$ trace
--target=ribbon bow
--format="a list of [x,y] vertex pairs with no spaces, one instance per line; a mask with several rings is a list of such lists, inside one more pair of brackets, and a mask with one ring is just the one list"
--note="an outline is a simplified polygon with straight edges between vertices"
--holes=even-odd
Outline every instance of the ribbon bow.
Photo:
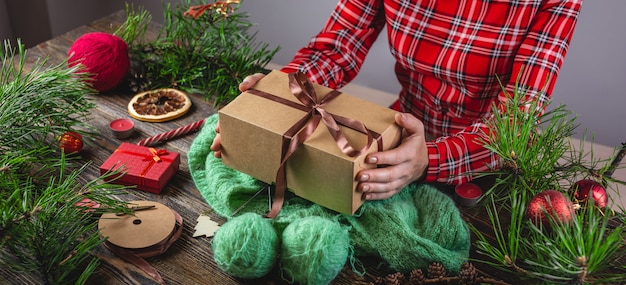
[[[174,161],[170,158],[166,157],[160,157],[168,154],[168,151],[164,149],[147,148],[148,153],[142,148],[146,147],[126,147],[127,143],[124,143],[119,147],[113,152],[116,153],[124,154],[132,156],[139,157],[141,161],[146,161],[148,162],[139,173],[140,180],[138,184],[143,186],[146,185],[145,180],[145,175],[149,172],[153,165],[164,161],[169,162]],[[136,167],[139,168],[139,166]]]
[[[297,103],[254,89],[249,90],[249,92],[304,111],[306,114],[289,129],[283,135],[280,166],[277,172],[275,197],[270,211],[265,217],[272,218],[276,217],[282,207],[284,200],[284,193],[287,187],[286,174],[286,163],[288,159],[304,141],[310,137],[318,127],[320,121],[324,123],[339,148],[345,154],[351,157],[359,156],[371,146],[373,139],[376,134],[371,131],[360,121],[333,114],[325,110],[324,106],[342,93],[334,89],[319,100],[313,86],[304,73],[298,72],[289,74],[289,86],[290,90],[293,94],[302,104]],[[367,135],[367,144],[363,146],[360,150],[356,150],[350,143],[339,126],[340,125],[350,128]]]
[[[158,150],[154,148],[148,148],[149,151],[152,155],[151,159],[155,162],[161,162],[162,160],[160,156],[161,155],[163,155],[167,154],[167,151],[163,149]],[[146,158],[149,159],[150,159],[150,157]]]
[[[320,120],[324,123],[340,150],[345,154],[351,157],[359,156],[371,146],[373,140],[373,136],[363,123],[357,120],[344,117],[328,112],[323,108],[326,104],[341,94],[338,90],[333,90],[319,100],[312,83],[309,80],[304,73],[299,72],[289,74],[289,87],[291,91],[298,100],[303,103],[304,108],[307,113],[302,119],[295,124],[292,128],[296,132],[303,129],[290,144],[287,153],[291,153],[313,133],[319,124]],[[367,135],[367,144],[358,151],[352,146],[339,126],[340,125],[348,127]],[[285,149],[283,149],[283,155],[285,155]],[[292,133],[287,130],[287,134]]]

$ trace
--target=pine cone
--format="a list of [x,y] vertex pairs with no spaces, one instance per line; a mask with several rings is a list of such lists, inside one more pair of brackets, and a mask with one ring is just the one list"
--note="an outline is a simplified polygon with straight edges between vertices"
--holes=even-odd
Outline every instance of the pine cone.
[[390,285],[401,285],[405,278],[405,277],[402,273],[398,272],[394,273],[392,273],[387,275],[385,278],[385,284]]
[[147,90],[152,83],[150,79],[144,77],[144,74],[136,73],[134,73],[128,77],[128,86],[130,90],[136,93],[139,93]]
[[409,275],[409,283],[413,285],[421,285],[424,283],[425,277],[423,272],[419,269],[415,269],[411,271]]
[[428,277],[432,279],[445,277],[446,275],[446,271],[443,265],[437,262],[432,262],[428,267]]
[[469,262],[464,262],[461,266],[459,274],[459,284],[464,285],[472,285],[477,284],[478,273],[476,269],[473,265],[473,264]]
[[384,278],[379,276],[374,276],[373,278],[374,280],[372,281],[373,285],[383,285],[384,283]]

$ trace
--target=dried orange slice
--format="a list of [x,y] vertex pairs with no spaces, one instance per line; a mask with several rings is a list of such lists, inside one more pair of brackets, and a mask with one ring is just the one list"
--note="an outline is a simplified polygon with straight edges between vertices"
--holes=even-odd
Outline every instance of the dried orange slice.
[[182,91],[170,88],[164,88],[162,89],[152,90],[140,93],[134,96],[130,101],[128,105],[128,111],[131,117],[142,121],[155,122],[165,122],[179,117],[185,114],[190,108],[192,103],[188,96]]

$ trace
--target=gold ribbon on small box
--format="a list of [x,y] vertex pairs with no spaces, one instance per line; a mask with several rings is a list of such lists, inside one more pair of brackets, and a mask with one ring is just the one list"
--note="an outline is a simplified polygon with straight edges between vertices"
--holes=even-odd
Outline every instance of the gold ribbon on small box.
[[154,148],[148,148],[149,153],[142,153],[134,151],[123,149],[118,148],[113,152],[118,153],[126,154],[134,156],[138,156],[142,158],[142,161],[149,161],[140,174],[140,180],[138,184],[145,187],[145,176],[149,171],[155,163],[159,163],[163,161],[170,162],[174,160],[168,159],[163,158],[160,156],[168,154],[167,150],[161,149],[158,150]]
[[[281,163],[276,175],[276,189],[272,206],[266,217],[273,218],[277,216],[281,209],[284,201],[284,194],[287,188],[286,173],[286,163],[288,159],[304,141],[311,136],[318,126],[320,121],[324,123],[340,150],[349,157],[359,156],[369,148],[375,137],[378,145],[378,150],[382,152],[382,139],[381,135],[369,129],[360,121],[331,113],[325,110],[323,107],[342,93],[334,89],[326,94],[319,100],[313,85],[303,72],[288,73],[290,91],[302,104],[279,97],[257,89],[248,89],[249,93],[304,111],[306,114],[282,135]],[[340,125],[367,135],[367,144],[357,151],[350,143],[341,129]]]

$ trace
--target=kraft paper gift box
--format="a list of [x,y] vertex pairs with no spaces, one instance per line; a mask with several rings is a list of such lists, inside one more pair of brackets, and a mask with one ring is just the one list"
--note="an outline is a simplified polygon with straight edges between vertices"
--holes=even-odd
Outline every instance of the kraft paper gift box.
[[180,161],[180,157],[179,153],[122,142],[118,148],[114,151],[100,167],[100,171],[101,175],[114,170],[120,173],[105,178],[107,181],[117,184],[131,186],[136,186],[136,189],[159,194],[174,175],[179,168]]
[[[396,147],[401,139],[401,129],[395,122],[394,118],[396,111],[320,85],[312,84],[315,93],[319,99],[332,91],[341,94],[324,104],[322,108],[329,113],[360,121],[377,136],[363,154],[351,157],[342,152],[324,124],[320,122],[314,132],[300,145],[286,161],[286,184],[290,191],[303,198],[340,213],[353,214],[363,203],[362,194],[356,191],[356,182],[355,177],[360,170],[377,166],[363,162],[367,154]],[[276,182],[277,172],[281,164],[282,155],[283,135],[308,113],[303,110],[279,101],[286,100],[303,105],[290,89],[290,80],[288,74],[278,71],[272,71],[257,83],[252,89],[242,93],[235,99],[219,111],[219,119],[222,149],[222,160],[225,165],[249,175],[268,184]],[[358,150],[367,145],[367,137],[365,133],[342,126],[340,128],[350,143]],[[259,96],[259,94],[270,94],[270,97]]]

